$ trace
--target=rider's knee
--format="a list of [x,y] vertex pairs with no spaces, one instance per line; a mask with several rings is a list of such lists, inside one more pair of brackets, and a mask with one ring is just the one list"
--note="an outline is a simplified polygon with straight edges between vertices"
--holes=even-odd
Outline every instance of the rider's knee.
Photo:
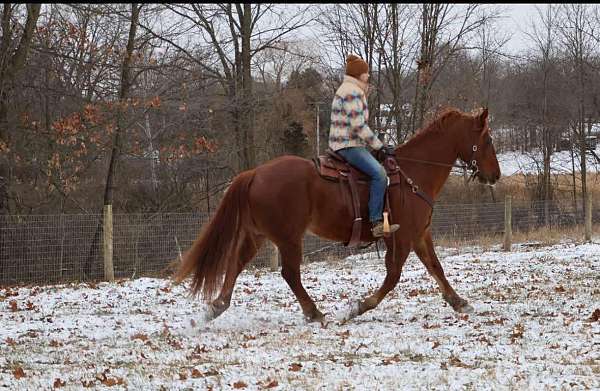
[[380,167],[378,171],[377,169],[377,173],[374,179],[375,180],[382,183],[387,183],[387,174],[384,168],[382,167]]

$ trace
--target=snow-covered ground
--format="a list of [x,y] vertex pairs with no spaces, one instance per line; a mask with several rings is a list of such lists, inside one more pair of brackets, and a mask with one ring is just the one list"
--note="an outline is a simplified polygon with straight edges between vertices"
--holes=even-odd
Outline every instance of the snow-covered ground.
[[[512,152],[507,152],[497,155],[501,170],[502,176],[508,176],[516,174],[536,174],[543,171],[543,161],[541,153],[539,151],[530,153]],[[573,169],[570,152],[568,151],[561,151],[553,153],[550,163],[552,174],[569,174],[573,172]],[[587,172],[591,172],[596,173],[600,171],[600,163],[591,155],[586,155]],[[575,172],[580,172],[579,161],[579,154],[575,155]],[[596,149],[595,153],[600,157],[600,151]]]
[[600,244],[565,243],[551,247],[519,246],[511,253],[473,249],[438,249],[447,275],[454,288],[476,308],[471,315],[455,314],[442,299],[432,278],[413,254],[406,263],[399,286],[374,310],[346,323],[335,320],[357,299],[379,287],[385,275],[383,261],[372,254],[330,263],[315,263],[303,266],[303,282],[331,322],[323,325],[305,323],[295,299],[279,273],[266,270],[244,271],[237,283],[232,308],[210,324],[201,321],[205,305],[188,297],[183,286],[171,286],[167,280],[145,278],[114,283],[0,289],[0,386],[11,390],[72,389],[129,389],[133,390],[220,389],[394,390],[399,389],[600,389]]

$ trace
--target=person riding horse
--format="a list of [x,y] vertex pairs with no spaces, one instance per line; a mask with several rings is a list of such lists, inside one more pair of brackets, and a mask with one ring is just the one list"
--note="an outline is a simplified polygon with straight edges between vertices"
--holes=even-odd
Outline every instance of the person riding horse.
[[[375,150],[389,153],[390,149],[381,142],[367,124],[369,112],[367,102],[369,70],[368,64],[361,58],[351,53],[347,58],[344,80],[336,92],[332,101],[331,120],[329,139],[329,148],[343,157],[349,163],[371,177],[369,203],[369,218],[372,225],[371,233],[375,238],[384,236],[383,213],[385,192],[388,180],[385,169],[366,148],[367,145]],[[389,232],[394,232],[399,229],[399,224],[392,224]]]

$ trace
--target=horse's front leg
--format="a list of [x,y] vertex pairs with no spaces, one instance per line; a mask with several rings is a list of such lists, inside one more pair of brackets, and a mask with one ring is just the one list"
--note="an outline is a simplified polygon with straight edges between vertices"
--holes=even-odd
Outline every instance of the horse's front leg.
[[402,268],[407,258],[410,251],[410,244],[397,241],[395,252],[391,246],[391,242],[386,252],[385,261],[387,273],[383,283],[377,292],[361,301],[357,302],[351,309],[346,320],[351,319],[368,311],[375,308],[384,298],[397,284],[401,275]]
[[444,299],[456,312],[467,313],[473,312],[473,307],[464,299],[460,297],[450,285],[446,278],[442,267],[435,251],[431,236],[431,232],[427,230],[421,240],[415,244],[414,250],[427,269],[429,273],[436,281],[441,291]]

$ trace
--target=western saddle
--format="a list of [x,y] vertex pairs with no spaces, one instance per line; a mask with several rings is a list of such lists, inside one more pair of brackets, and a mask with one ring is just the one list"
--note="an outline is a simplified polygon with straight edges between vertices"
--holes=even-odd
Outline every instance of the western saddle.
[[[332,150],[328,149],[325,154],[313,159],[320,176],[328,180],[341,183],[345,191],[344,183],[347,183],[350,191],[350,203],[349,208],[353,211],[354,219],[351,237],[346,246],[355,246],[360,244],[360,236],[362,225],[362,219],[360,209],[360,199],[358,189],[359,184],[367,184],[371,181],[370,177],[348,163],[343,157]],[[387,155],[382,159],[378,159],[383,165],[387,173],[389,180],[388,186],[396,185],[401,183],[401,170],[393,156]],[[390,207],[386,189],[385,205],[384,209],[388,214],[390,211]]]

